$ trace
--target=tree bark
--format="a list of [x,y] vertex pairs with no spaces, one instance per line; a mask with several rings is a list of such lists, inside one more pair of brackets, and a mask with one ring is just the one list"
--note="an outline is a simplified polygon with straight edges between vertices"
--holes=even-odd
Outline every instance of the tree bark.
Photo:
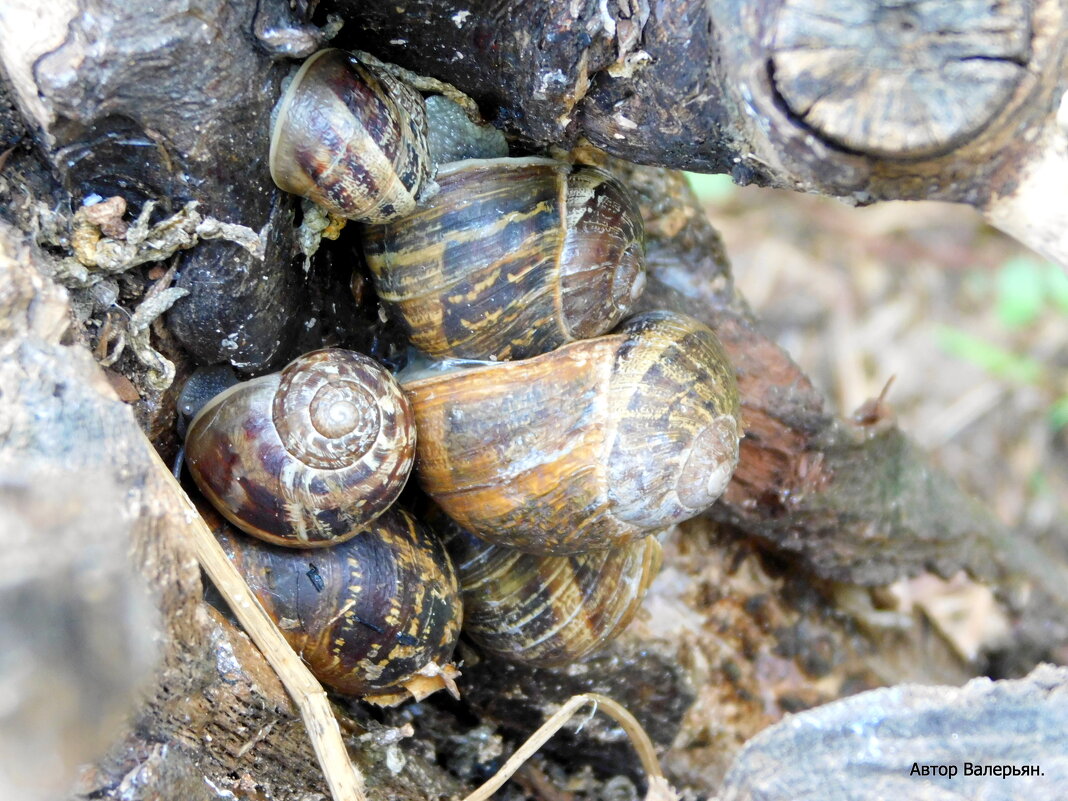
[[138,211],[146,201],[160,201],[162,214],[176,212],[186,201],[197,201],[201,213],[260,232],[264,253],[258,257],[232,242],[210,242],[184,256],[177,286],[190,291],[170,312],[170,327],[200,363],[230,361],[240,368],[257,371],[284,357],[302,304],[303,283],[296,251],[295,199],[275,188],[267,170],[269,115],[288,65],[277,61],[253,32],[264,14],[281,15],[287,6],[280,0],[234,4],[215,0],[137,4],[99,0],[83,3],[65,0],[43,6],[31,0],[14,0],[0,9],[0,62],[46,161],[75,205],[94,195],[104,199],[119,194]]
[[929,199],[968,203],[983,212],[989,220],[1048,257],[1068,266],[1068,212],[1051,198],[1068,168],[1068,134],[1056,114],[1068,86],[1066,2],[1058,0],[998,4],[921,2],[905,5],[877,0],[681,0],[658,4],[644,2],[539,4],[421,0],[404,4],[327,0],[320,8],[359,22],[344,29],[341,37],[411,69],[450,81],[496,112],[496,122],[536,145],[573,144],[584,138],[610,153],[633,162],[732,175],[736,181],[831,195],[859,204],[888,199]]

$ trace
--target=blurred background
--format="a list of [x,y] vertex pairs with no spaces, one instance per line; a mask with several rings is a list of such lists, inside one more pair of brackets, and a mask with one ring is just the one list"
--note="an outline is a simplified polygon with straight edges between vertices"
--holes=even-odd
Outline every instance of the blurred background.
[[[1068,554],[1068,274],[984,223],[971,208],[934,202],[892,202],[856,209],[831,199],[753,187],[736,187],[728,177],[690,174],[690,181],[726,244],[736,282],[769,333],[821,389],[838,415],[847,418],[867,399],[878,397],[892,378],[885,401],[902,429],[930,452],[932,459],[988,504],[1003,523],[1022,530],[1058,552]],[[997,633],[972,630],[984,604],[958,581],[965,597],[946,598],[971,609],[951,636],[966,653]],[[946,586],[929,590],[944,595]]]
[[1003,521],[1036,531],[1064,531],[1068,523],[1068,274],[987,225],[968,207],[932,202],[893,202],[855,209],[830,199],[754,187],[736,187],[727,176],[690,175],[691,182],[725,241],[738,286],[770,333],[791,355],[845,417],[894,378],[886,399],[901,426],[969,489],[986,498]]

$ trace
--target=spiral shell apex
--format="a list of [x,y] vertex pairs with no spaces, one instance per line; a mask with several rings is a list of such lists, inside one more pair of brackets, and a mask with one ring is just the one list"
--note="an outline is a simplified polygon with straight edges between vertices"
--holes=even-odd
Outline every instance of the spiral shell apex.
[[305,354],[286,367],[282,372],[238,384],[207,403],[190,425],[186,442],[186,461],[200,489],[230,521],[246,532],[270,542],[293,547],[320,547],[350,538],[389,507],[399,495],[412,468],[415,446],[415,430],[410,405],[393,377],[370,358],[351,351],[328,349]]
[[550,353],[522,361],[496,363],[403,381],[420,428],[417,473],[421,486],[454,521],[488,541],[540,555],[566,555],[619,546],[701,513],[723,492],[738,460],[738,387],[714,332],[693,318],[669,312],[650,312],[631,319],[611,335],[568,344]]

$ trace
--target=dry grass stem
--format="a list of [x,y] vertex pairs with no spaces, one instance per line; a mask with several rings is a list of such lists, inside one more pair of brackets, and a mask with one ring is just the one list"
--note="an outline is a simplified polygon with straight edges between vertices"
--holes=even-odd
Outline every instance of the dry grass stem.
[[630,739],[639,757],[649,785],[645,801],[675,801],[678,797],[667,782],[660,768],[653,744],[642,726],[626,708],[611,698],[595,693],[574,695],[519,747],[494,776],[477,790],[466,797],[463,801],[486,801],[510,778],[558,731],[587,704],[593,705],[593,712],[601,711],[613,718],[624,730]]
[[292,649],[251,592],[180,485],[153,449],[148,448],[159,462],[160,471],[174,486],[174,491],[186,508],[186,520],[198,561],[227,602],[236,617],[277,674],[299,710],[334,801],[366,801],[362,777],[349,758],[337,721],[332,712],[325,691]]

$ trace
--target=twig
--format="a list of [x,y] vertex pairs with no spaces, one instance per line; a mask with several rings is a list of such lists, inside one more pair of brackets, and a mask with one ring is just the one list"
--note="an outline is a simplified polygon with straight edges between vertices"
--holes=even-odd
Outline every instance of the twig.
[[678,796],[670,787],[660,768],[653,744],[642,726],[626,708],[611,698],[594,692],[573,696],[517,749],[493,777],[473,793],[467,796],[463,801],[486,801],[531,757],[586,704],[592,704],[594,711],[602,711],[618,722],[630,739],[648,779],[648,788],[645,801],[677,801]]
[[527,794],[543,801],[576,801],[573,794],[557,788],[549,777],[532,763],[528,763],[519,769],[514,778]]
[[236,617],[277,674],[299,710],[334,801],[366,801],[363,777],[349,758],[337,721],[331,710],[326,693],[284,638],[253,595],[178,482],[153,448],[148,448],[160,468],[161,479],[171,484],[176,495],[185,509],[187,522],[198,561],[227,602]]

